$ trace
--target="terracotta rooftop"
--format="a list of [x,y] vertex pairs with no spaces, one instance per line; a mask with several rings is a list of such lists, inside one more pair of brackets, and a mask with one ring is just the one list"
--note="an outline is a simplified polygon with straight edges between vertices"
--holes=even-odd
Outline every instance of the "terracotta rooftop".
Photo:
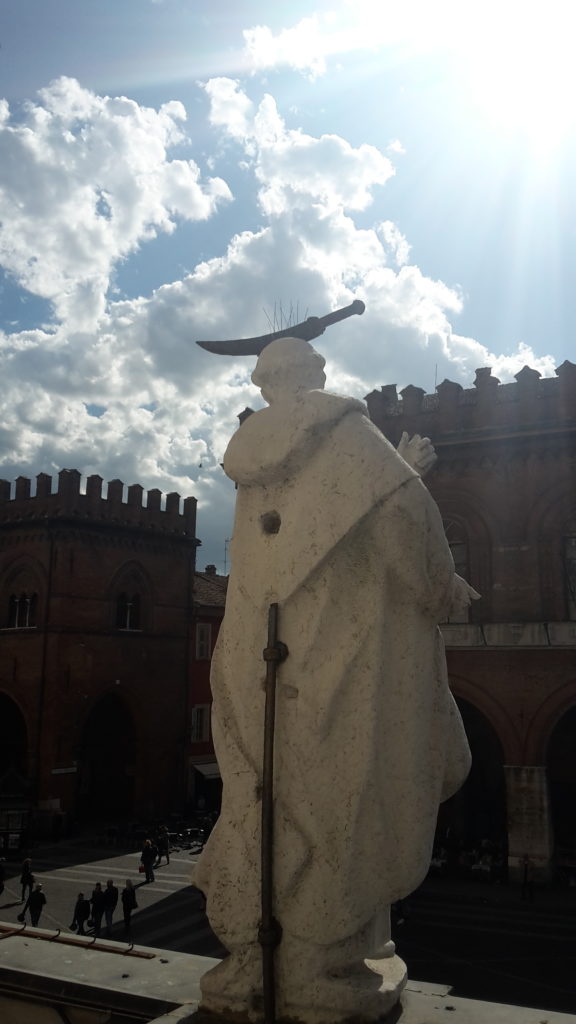
[[228,581],[228,576],[218,575],[216,572],[195,572],[194,597],[196,603],[201,605],[217,607],[224,607],[226,596]]

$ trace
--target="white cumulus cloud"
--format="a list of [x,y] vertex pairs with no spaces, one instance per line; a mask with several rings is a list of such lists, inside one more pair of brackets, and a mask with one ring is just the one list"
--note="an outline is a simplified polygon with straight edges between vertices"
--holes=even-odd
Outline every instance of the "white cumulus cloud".
[[227,184],[220,178],[203,179],[195,160],[169,160],[167,150],[184,139],[185,108],[179,102],[167,103],[158,110],[144,107],[125,97],[98,96],[72,79],[62,77],[40,92],[38,101],[27,105],[22,118],[10,121],[6,106],[0,128],[0,258],[3,267],[26,289],[53,302],[57,318],[80,325],[90,325],[103,313],[112,265],[159,232],[173,232],[179,219],[202,220],[211,216],[219,202],[232,198]]
[[[367,312],[330,329],[314,343],[328,359],[328,386],[361,396],[383,383],[415,384],[432,391],[435,379],[451,378],[470,386],[476,368],[487,364],[505,381],[527,362],[549,376],[553,369],[551,356],[537,358],[524,347],[503,358],[455,329],[463,299],[457,288],[432,278],[410,260],[410,244],[393,220],[385,217],[386,185],[395,171],[390,159],[373,146],[355,146],[332,132],[315,137],[287,124],[271,95],[251,99],[238,82],[220,77],[205,84],[210,129],[217,134],[214,159],[249,182],[258,221],[223,241],[217,255],[145,296],[118,299],[111,294],[110,277],[116,264],[161,232],[177,232],[179,220],[208,218],[231,193],[221,177],[202,179],[191,142],[184,137],[185,110],[175,101],[153,111],[125,98],[101,97],[66,79],[50,85],[17,121],[6,116],[0,134],[4,157],[0,164],[0,263],[19,283],[54,303],[51,327],[0,335],[0,475],[7,477],[69,467],[199,497],[199,535],[207,542],[205,560],[221,563],[234,494],[219,465],[241,409],[262,403],[249,378],[254,359],[222,359],[197,348],[195,339],[224,339],[266,333],[265,309],[298,307],[302,319],[363,299]],[[166,154],[178,143],[178,159]]]

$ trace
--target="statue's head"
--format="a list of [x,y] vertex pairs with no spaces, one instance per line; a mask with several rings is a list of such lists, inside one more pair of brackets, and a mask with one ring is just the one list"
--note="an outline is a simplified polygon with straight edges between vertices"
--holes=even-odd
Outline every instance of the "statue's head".
[[300,392],[324,388],[326,379],[324,371],[325,360],[308,342],[298,338],[284,338],[268,344],[260,355],[251,377],[252,381],[259,387],[265,400],[271,405],[276,401],[296,396]]

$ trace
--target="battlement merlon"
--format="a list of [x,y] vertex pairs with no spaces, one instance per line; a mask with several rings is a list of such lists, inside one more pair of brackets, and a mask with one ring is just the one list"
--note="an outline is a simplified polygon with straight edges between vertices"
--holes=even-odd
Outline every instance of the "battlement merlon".
[[397,444],[403,431],[430,436],[433,440],[466,432],[468,436],[509,435],[537,430],[541,432],[570,429],[576,429],[576,365],[567,360],[555,370],[556,376],[543,378],[539,372],[526,366],[515,375],[515,382],[501,384],[489,367],[477,369],[473,388],[465,389],[458,383],[446,379],[436,387],[436,394],[426,394],[423,389],[410,384],[398,394],[396,385],[385,385],[366,396],[369,414],[373,421],[393,443]]
[[144,505],[144,488],[138,484],[129,485],[124,501],[124,483],[117,479],[108,482],[106,498],[102,496],[103,480],[99,475],[87,476],[85,492],[81,493],[81,473],[74,469],[62,469],[58,475],[57,490],[52,493],[52,477],[44,472],[36,476],[36,493],[32,495],[31,479],[21,476],[16,479],[13,494],[10,481],[0,479],[0,523],[52,518],[74,518],[79,521],[106,522],[121,526],[129,526],[153,530],[163,534],[178,534],[191,538],[195,538],[197,501],[193,496],[183,499],[175,492],[166,495],[165,508],[162,508],[162,493],[157,489],[148,490]]

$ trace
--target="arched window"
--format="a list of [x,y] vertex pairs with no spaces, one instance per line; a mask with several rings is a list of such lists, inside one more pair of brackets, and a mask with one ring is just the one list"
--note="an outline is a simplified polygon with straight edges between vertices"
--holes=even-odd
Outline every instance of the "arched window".
[[139,593],[129,593],[123,592],[118,595],[117,602],[116,627],[121,630],[141,630],[141,619],[140,614],[141,602]]
[[[468,539],[464,526],[461,522],[451,519],[444,519],[444,526],[445,532],[455,565],[455,570],[458,575],[470,582]],[[463,623],[469,621],[469,609],[465,608],[447,618],[446,623]]]
[[570,524],[568,533],[564,538],[564,566],[566,586],[567,604],[567,609],[568,619],[572,621],[576,620],[576,521]]
[[125,631],[148,631],[152,624],[152,610],[154,605],[153,588],[151,581],[143,567],[135,560],[121,565],[110,582],[109,589],[108,623],[115,629]]
[[25,556],[18,559],[10,565],[0,579],[0,629],[33,629],[38,627],[43,620],[42,603],[46,582],[43,568],[35,559]]
[[21,592],[18,594],[13,593],[9,595],[8,604],[7,628],[11,628],[15,629],[36,627],[37,623],[37,607],[38,601],[37,594],[33,592]]

